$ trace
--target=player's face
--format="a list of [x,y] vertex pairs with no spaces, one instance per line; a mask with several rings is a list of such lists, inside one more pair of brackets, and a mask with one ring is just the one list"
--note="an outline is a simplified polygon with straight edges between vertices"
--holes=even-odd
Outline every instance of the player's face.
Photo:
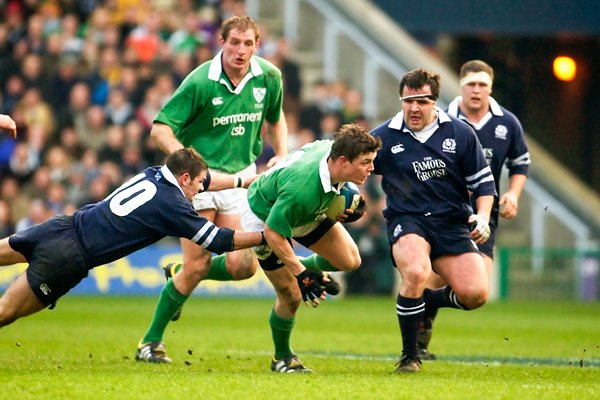
[[258,46],[258,42],[255,38],[256,34],[252,28],[245,31],[241,31],[236,29],[232,29],[226,41],[221,38],[222,50],[223,48],[222,60],[224,68],[236,70],[241,73],[245,73],[249,65],[251,57],[256,51]]
[[489,107],[489,97],[491,93],[491,87],[485,82],[479,82],[475,81],[466,84],[461,87],[462,95],[462,103],[463,107],[472,112],[477,112],[483,110],[487,110]]
[[350,161],[346,161],[343,172],[346,180],[354,183],[358,185],[363,184],[374,168],[373,162],[376,156],[376,152],[370,152],[368,153],[364,153],[362,154],[351,162]]
[[204,190],[202,183],[206,177],[207,172],[205,171],[192,179],[187,173],[187,177],[183,180],[182,189],[184,193],[186,198],[191,201],[195,195],[199,192]]
[[[420,131],[435,120],[436,118],[435,108],[436,102],[428,98],[414,98],[410,99],[402,100],[402,109],[404,113],[404,122],[409,129],[413,131]],[[401,94],[401,97],[424,95],[432,95],[430,85],[426,85],[421,88],[415,89],[405,86]]]

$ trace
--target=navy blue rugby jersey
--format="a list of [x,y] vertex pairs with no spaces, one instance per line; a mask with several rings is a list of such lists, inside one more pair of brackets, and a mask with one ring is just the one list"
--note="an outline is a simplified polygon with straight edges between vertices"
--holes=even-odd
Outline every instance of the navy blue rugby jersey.
[[499,183],[504,163],[508,169],[509,176],[516,174],[528,175],[529,166],[531,161],[521,124],[514,114],[499,105],[493,98],[489,97],[490,113],[475,126],[460,112],[459,103],[463,98],[459,96],[450,103],[447,113],[469,124],[474,130],[482,146],[487,161],[491,168],[496,184],[496,189],[499,194]]
[[382,188],[386,196],[387,208],[383,211],[386,218],[398,214],[410,214],[445,218],[464,224],[472,213],[469,203],[469,190],[476,197],[487,195],[496,195],[494,180],[478,140],[473,131],[469,126],[446,114],[440,109],[436,107],[438,117],[437,124],[432,133],[424,142],[419,141],[413,132],[404,126],[403,111],[375,128],[371,133],[382,139],[382,147],[378,152],[374,162],[375,168],[374,173],[382,175]]
[[183,193],[174,174],[165,166],[159,167],[149,167],[122,185],[102,201],[82,207],[74,213],[74,223],[78,236],[91,267],[111,262],[158,241],[166,236],[182,237],[192,240],[202,247],[219,254],[223,252],[232,250],[234,230],[224,228],[219,228],[205,218],[199,217]]

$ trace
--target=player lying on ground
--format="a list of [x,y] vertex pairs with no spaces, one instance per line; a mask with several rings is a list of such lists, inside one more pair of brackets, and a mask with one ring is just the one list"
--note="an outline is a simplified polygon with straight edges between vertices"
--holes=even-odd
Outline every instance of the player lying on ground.
[[43,223],[0,240],[0,266],[26,262],[30,265],[11,285],[0,299],[0,327],[11,323],[17,319],[37,312],[48,306],[53,308],[57,300],[87,276],[90,269],[119,259],[167,236],[184,237],[217,254],[262,244],[262,232],[242,232],[216,226],[206,219],[198,216],[191,205],[191,200],[195,194],[209,186],[214,190],[234,187],[235,181],[231,176],[209,176],[207,165],[199,154],[191,148],[185,148],[168,155],[165,165],[148,168],[124,184],[102,201],[82,207],[71,216],[61,215],[55,216]]

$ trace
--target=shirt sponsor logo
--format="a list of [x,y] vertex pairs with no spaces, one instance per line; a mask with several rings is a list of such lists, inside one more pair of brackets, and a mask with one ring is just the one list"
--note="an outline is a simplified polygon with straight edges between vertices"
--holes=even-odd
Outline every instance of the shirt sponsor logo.
[[508,130],[506,126],[502,125],[498,125],[495,130],[495,137],[498,139],[506,140],[507,138]]
[[263,100],[266,94],[266,88],[253,88],[253,93],[255,100],[259,103],[261,103]]
[[219,117],[213,117],[213,128],[220,125],[224,125],[237,124],[247,122],[257,122],[261,121],[262,117],[262,111],[252,113],[242,113],[230,115]]
[[222,97],[214,97],[212,100],[212,104],[216,106],[221,105],[223,104],[223,100]]
[[240,136],[244,135],[245,131],[245,127],[241,124],[234,127],[233,128],[231,132],[231,136]]
[[403,144],[399,144],[392,146],[391,149],[392,154],[396,154],[404,151],[405,150]]
[[432,159],[431,157],[427,157],[422,161],[416,161],[412,163],[413,169],[418,179],[423,182],[436,177],[442,177],[447,175],[446,164],[442,159]]
[[456,143],[455,139],[449,138],[448,138],[444,140],[442,144],[442,150],[443,152],[454,153],[456,152]]

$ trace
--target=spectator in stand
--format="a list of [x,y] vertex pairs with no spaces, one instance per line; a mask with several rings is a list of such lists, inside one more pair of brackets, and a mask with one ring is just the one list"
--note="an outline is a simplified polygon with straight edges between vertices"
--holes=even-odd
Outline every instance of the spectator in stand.
[[81,143],[86,147],[92,148],[93,150],[98,151],[103,145],[105,141],[106,117],[103,107],[96,105],[87,108],[85,121],[83,126],[77,127],[77,131],[80,136]]
[[0,104],[0,113],[12,115],[13,111],[17,104],[23,96],[25,89],[25,83],[21,75],[17,74],[9,75],[3,88],[1,95],[2,101]]
[[62,183],[68,181],[70,172],[72,167],[72,159],[65,149],[58,145],[54,145],[49,148],[45,154],[44,163],[48,168],[50,176],[50,180],[53,182],[58,182]]
[[29,87],[25,92],[22,98],[16,106],[17,110],[22,114],[25,127],[31,128],[29,127],[37,126],[41,131],[44,143],[45,143],[50,139],[54,132],[56,125],[56,121],[52,107],[42,97],[40,90],[36,87]]
[[27,215],[29,206],[30,198],[24,191],[21,191],[18,181],[13,176],[5,176],[2,180],[0,188],[0,198],[8,202],[12,211],[13,221],[14,222]]
[[10,159],[9,168],[11,175],[18,179],[21,185],[22,184],[31,178],[35,169],[39,166],[40,160],[40,153],[34,149],[26,142],[17,142]]
[[124,125],[129,119],[133,117],[133,112],[134,110],[132,105],[127,98],[123,90],[118,87],[112,87],[109,92],[107,105],[105,106],[105,110],[108,123],[120,126]]
[[160,34],[162,19],[161,14],[157,12],[151,12],[146,18],[137,20],[142,23],[132,30],[126,40],[126,47],[133,49],[137,55],[138,61],[142,63],[149,63],[156,59],[159,53],[160,49],[164,44]]
[[19,232],[38,224],[42,223],[52,215],[51,211],[47,207],[43,200],[39,198],[35,198],[30,202],[27,216],[24,217],[18,220],[15,228],[16,232]]
[[109,161],[119,164],[121,161],[122,153],[124,146],[124,132],[122,127],[117,125],[111,125],[106,132],[106,143],[102,146],[98,152],[98,159],[100,162]]
[[[86,83],[80,82],[74,84],[69,93],[67,107],[59,111],[58,122],[59,130],[62,130],[66,126],[72,126],[79,135],[86,136],[87,113],[91,105],[91,95],[89,86]],[[84,139],[80,140],[84,146],[88,146]]]
[[0,197],[0,237],[6,237],[15,233],[15,226],[13,221],[12,210],[10,203],[6,200]]
[[85,150],[79,139],[79,136],[73,127],[74,126],[66,126],[60,131],[59,138],[59,143],[62,148],[64,148],[67,153],[71,155],[74,160],[80,160]]

